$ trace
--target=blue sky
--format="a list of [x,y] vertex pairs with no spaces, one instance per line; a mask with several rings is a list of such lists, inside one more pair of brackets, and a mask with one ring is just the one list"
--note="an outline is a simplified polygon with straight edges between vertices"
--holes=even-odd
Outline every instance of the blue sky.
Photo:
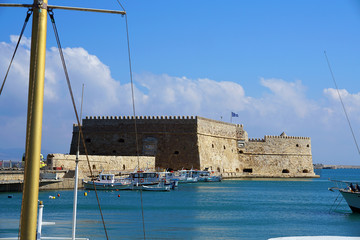
[[[360,60],[360,1],[350,0],[301,0],[206,1],[155,1],[136,0],[132,1],[121,1],[128,14],[132,66],[134,77],[137,115],[196,115],[229,122],[231,111],[239,113],[239,118],[233,118],[233,123],[242,123],[251,138],[261,138],[265,135],[280,135],[284,130],[288,135],[312,137],[313,163],[360,165],[360,159],[334,86],[324,54],[326,50],[356,136],[360,137]],[[129,71],[124,17],[97,13],[77,12],[54,10],[56,21],[76,99],[79,103],[81,95],[81,85],[85,83],[84,116],[132,115],[129,85]],[[31,22],[30,21],[16,57],[3,93],[0,97],[0,159],[18,159],[24,149],[29,52]],[[50,21],[48,21],[48,30],[43,142],[43,153],[67,153],[70,147],[72,128],[75,119],[62,70]],[[0,8],[0,77],[4,76],[26,14],[26,8]],[[116,1],[79,1],[70,5],[90,8],[121,9]],[[50,5],[67,5],[71,1],[49,1]],[[9,3],[20,3],[17,1],[5,1]]]

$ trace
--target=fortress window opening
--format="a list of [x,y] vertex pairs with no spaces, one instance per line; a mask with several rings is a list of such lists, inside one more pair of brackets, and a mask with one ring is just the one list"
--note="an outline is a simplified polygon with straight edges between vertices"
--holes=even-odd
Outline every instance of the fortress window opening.
[[239,140],[238,143],[237,143],[239,148],[241,148],[245,147],[245,141],[243,140]]

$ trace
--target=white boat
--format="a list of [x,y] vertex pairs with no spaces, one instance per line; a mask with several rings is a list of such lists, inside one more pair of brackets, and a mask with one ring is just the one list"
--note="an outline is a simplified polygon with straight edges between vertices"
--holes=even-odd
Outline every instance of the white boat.
[[330,191],[338,191],[340,192],[350,208],[353,212],[360,213],[360,190],[359,183],[357,182],[344,181],[330,180],[335,183],[336,187],[329,188]]
[[212,170],[211,172],[207,170],[202,170],[200,171],[196,170],[192,170],[192,176],[194,176],[198,177],[198,182],[220,182],[222,180],[221,176],[213,175],[211,175],[215,173]]
[[177,181],[170,181],[172,180],[166,178],[166,176],[159,172],[137,171],[133,173],[130,173],[128,178],[125,178],[130,181],[131,181],[131,189],[134,190],[147,190],[162,191],[161,188],[165,188],[164,189],[163,191],[167,191],[167,189],[174,189]]
[[117,179],[114,174],[108,174],[100,173],[97,179],[93,181],[87,181],[83,180],[84,188],[88,190],[92,190],[96,187],[97,190],[126,190],[131,189],[131,181],[127,179]]
[[161,179],[165,179],[166,184],[170,184],[172,189],[176,189],[174,188],[178,187],[178,184],[179,180],[177,176],[176,176],[174,172],[170,171],[172,172],[165,171],[163,172],[159,172],[159,176]]
[[171,185],[169,184],[165,184],[166,179],[164,179],[157,184],[155,185],[144,185],[142,186],[142,190],[147,191],[170,191],[171,189]]
[[125,178],[131,182],[131,189],[134,190],[139,190],[143,189],[143,186],[147,186],[158,185],[160,182],[159,175],[157,172],[153,172],[135,171],[137,172],[130,173],[128,178]]
[[194,176],[193,175],[193,171],[191,170],[179,170],[176,175],[178,178],[179,183],[197,183],[198,181],[198,177]]

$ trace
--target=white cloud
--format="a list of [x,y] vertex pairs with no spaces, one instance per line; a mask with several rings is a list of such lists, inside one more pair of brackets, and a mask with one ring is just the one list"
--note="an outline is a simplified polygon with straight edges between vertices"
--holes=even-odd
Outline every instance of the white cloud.
[[286,114],[291,113],[296,115],[297,117],[304,118],[309,114],[313,112],[316,107],[314,103],[313,103],[306,97],[305,93],[305,88],[299,80],[294,82],[287,82],[281,79],[267,79],[261,78],[261,84],[266,87],[271,91],[270,95],[265,96],[266,101],[262,101],[266,105],[263,104],[259,110],[268,112],[265,114]]
[[144,109],[144,114],[148,114],[155,113],[165,115],[163,114],[184,115],[198,115],[210,117],[218,117],[225,112],[238,111],[242,110],[249,100],[245,95],[243,88],[239,84],[231,82],[219,82],[208,79],[191,79],[184,77],[173,77],[166,74],[156,75],[149,73],[134,75],[137,83],[146,88],[146,99],[143,103],[147,107],[140,109]]
[[[332,108],[334,108],[340,106],[341,102],[340,103],[339,93],[340,95],[342,100],[345,108],[348,113],[350,114],[354,113],[355,114],[359,117],[360,111],[360,92],[358,93],[351,94],[345,89],[339,89],[339,91],[336,90],[336,89],[328,88],[323,90],[324,94],[330,101],[333,105]],[[335,112],[334,109],[333,112]]]
[[[180,77],[165,74],[157,75],[150,73],[134,74],[136,107],[137,115],[196,115],[229,122],[231,112],[239,113],[239,117],[232,120],[237,123],[244,123],[250,137],[279,134],[284,130],[290,135],[309,136],[318,141],[324,141],[324,147],[327,141],[322,138],[331,131],[334,137],[347,131],[343,116],[339,106],[337,94],[334,89],[324,89],[324,97],[317,103],[306,96],[306,88],[300,80],[292,82],[273,78],[269,79],[261,78],[260,83],[264,91],[261,97],[255,98],[247,95],[242,86],[238,83],[226,81],[217,81],[205,78],[191,79],[184,76]],[[80,101],[82,84],[85,84],[83,116],[120,115],[132,115],[131,89],[130,84],[123,84],[112,78],[110,69],[100,59],[81,48],[65,48],[63,50],[73,90],[76,103],[79,107]],[[49,48],[47,52],[47,56],[45,84],[43,144],[43,148],[58,152],[68,152],[70,144],[73,124],[75,119],[65,77],[57,48]],[[1,128],[0,142],[3,146],[14,147],[24,147],[25,128],[24,124],[26,117],[29,62],[29,48],[28,39],[24,38],[25,43],[20,46],[10,73],[3,93],[0,97],[0,114]],[[358,125],[360,121],[360,93],[350,93],[346,90],[341,90],[344,102],[355,120],[354,125]],[[0,42],[0,72],[5,72],[15,45],[14,36],[11,43]],[[12,135],[11,141],[5,136]]]
[[[31,39],[23,36],[21,40],[19,45],[23,46],[29,49],[31,44]],[[10,35],[10,39],[11,43],[16,44],[18,42],[19,36],[20,35]]]

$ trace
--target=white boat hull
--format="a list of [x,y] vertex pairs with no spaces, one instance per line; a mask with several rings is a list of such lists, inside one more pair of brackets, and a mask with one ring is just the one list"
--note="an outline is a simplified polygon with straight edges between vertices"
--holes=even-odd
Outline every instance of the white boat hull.
[[346,190],[340,190],[341,193],[344,198],[353,212],[355,212],[360,213],[360,192],[353,192]]
[[[99,190],[126,190],[131,189],[131,185],[129,182],[128,184],[122,183],[105,183],[95,182],[96,189]],[[84,188],[88,190],[94,190],[94,183],[91,181],[84,181]]]

